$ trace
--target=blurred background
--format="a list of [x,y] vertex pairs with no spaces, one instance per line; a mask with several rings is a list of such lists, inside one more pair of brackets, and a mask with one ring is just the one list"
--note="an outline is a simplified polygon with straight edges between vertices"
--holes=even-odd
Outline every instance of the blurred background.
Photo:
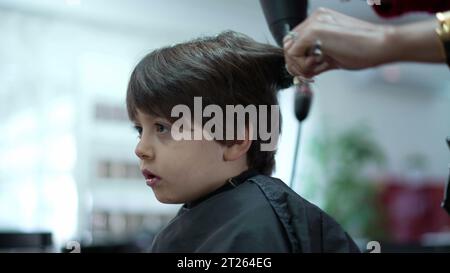
[[[155,233],[175,215],[180,205],[165,205],[158,202],[140,174],[134,152],[137,136],[127,118],[125,100],[127,82],[133,68],[145,54],[159,47],[230,29],[244,33],[259,41],[274,44],[258,0],[0,0],[0,252],[21,251],[75,252],[77,242],[85,252],[139,252],[148,250]],[[315,95],[309,118],[301,125],[300,140],[297,134],[298,124],[293,113],[293,92],[286,90],[279,94],[283,117],[283,131],[280,141],[275,175],[291,185],[296,191],[335,217],[358,242],[363,250],[367,241],[379,241],[384,252],[437,251],[450,251],[450,217],[440,208],[446,179],[449,171],[450,153],[444,138],[450,135],[450,73],[446,65],[395,64],[358,72],[333,71],[317,77],[313,89]],[[430,18],[426,15],[413,14],[393,20],[380,20],[365,1],[310,0],[311,11],[322,5],[365,20],[394,24]]]

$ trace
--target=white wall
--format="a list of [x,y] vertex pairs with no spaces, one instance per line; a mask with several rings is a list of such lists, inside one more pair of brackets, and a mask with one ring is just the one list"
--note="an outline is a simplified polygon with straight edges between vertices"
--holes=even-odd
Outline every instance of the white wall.
[[[448,174],[448,165],[450,161],[450,154],[444,139],[450,135],[450,73],[445,65],[403,64],[395,64],[361,72],[333,71],[317,77],[314,87],[315,94],[312,109],[310,116],[304,123],[301,143],[303,147],[300,152],[300,158],[297,168],[296,189],[302,191],[302,185],[309,183],[308,174],[315,162],[311,162],[311,155],[310,146],[313,139],[328,129],[327,133],[336,134],[355,125],[365,124],[372,130],[373,138],[381,147],[386,156],[387,161],[386,172],[377,175],[411,176],[411,170],[408,164],[408,156],[420,154],[425,160],[425,167],[420,170],[422,176],[440,180],[444,182]],[[330,133],[329,127],[336,131]]]

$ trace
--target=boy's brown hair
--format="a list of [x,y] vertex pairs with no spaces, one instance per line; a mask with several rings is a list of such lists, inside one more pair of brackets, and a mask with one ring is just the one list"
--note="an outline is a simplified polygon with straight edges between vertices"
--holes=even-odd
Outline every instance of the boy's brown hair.
[[[256,105],[257,110],[259,105],[278,105],[277,90],[289,87],[292,82],[292,77],[287,73],[282,49],[271,45],[257,42],[245,35],[231,31],[226,31],[216,36],[199,38],[191,41],[155,50],[142,59],[132,73],[128,87],[126,100],[129,119],[135,120],[138,109],[145,113],[165,118],[171,121],[176,120],[171,115],[171,111],[174,106],[181,104],[187,105],[192,112],[194,97],[202,97],[203,107],[212,104],[218,105],[225,112],[225,105]],[[275,165],[275,151],[261,151],[260,144],[265,142],[257,136],[247,153],[247,163],[249,167],[258,171],[263,174],[269,175],[273,172]],[[270,114],[267,118],[267,126],[270,131]],[[227,141],[217,140],[220,144],[229,145]],[[281,121],[278,129],[281,133]]]

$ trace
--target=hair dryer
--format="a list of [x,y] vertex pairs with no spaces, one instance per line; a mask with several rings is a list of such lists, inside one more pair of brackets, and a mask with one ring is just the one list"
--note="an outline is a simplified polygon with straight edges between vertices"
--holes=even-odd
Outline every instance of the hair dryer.
[[[441,206],[450,216],[450,173],[449,171],[449,175],[445,190],[444,194],[444,198],[442,202]],[[446,141],[449,149],[450,149],[450,137],[447,137]]]
[[[283,45],[283,39],[288,33],[292,29],[303,21],[307,17],[308,1],[306,0],[260,0],[263,11],[270,30],[274,38],[280,47]],[[304,84],[300,85],[297,85],[297,90],[295,94],[294,107],[296,117],[300,123],[307,117],[310,107],[312,99],[312,93],[309,84]]]
[[261,5],[267,22],[272,35],[280,47],[282,45],[284,36],[286,36],[290,30],[306,19],[307,15],[308,1],[306,0],[260,0]]

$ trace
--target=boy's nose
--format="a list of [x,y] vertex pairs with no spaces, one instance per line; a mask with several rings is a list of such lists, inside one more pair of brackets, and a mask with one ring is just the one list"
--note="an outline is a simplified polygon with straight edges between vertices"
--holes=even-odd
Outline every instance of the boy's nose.
[[147,143],[144,143],[141,139],[137,145],[135,149],[135,153],[139,159],[140,158],[142,160],[147,159],[147,160],[151,159],[150,160],[154,158],[154,151],[152,147]]

